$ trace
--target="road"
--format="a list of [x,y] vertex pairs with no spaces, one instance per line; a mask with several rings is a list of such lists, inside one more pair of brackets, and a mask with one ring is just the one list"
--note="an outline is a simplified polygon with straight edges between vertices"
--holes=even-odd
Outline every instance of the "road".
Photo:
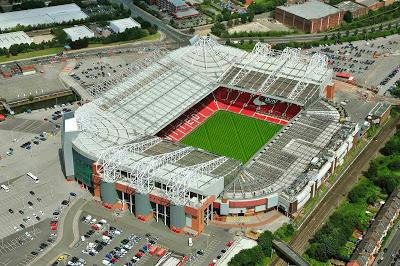
[[[351,166],[346,170],[341,178],[316,208],[313,214],[308,217],[299,229],[289,244],[294,250],[300,254],[303,254],[308,246],[308,242],[325,222],[342,200],[346,197],[348,193],[357,182],[363,171],[368,167],[370,160],[374,158],[380,148],[384,146],[384,145],[394,133],[396,129],[396,125],[399,124],[399,119],[390,121],[374,139],[355,160]],[[272,265],[285,265],[283,260],[279,259],[274,261]]]
[[145,20],[153,24],[158,26],[159,30],[163,31],[166,35],[168,37],[175,41],[181,45],[185,45],[189,44],[189,41],[192,36],[183,33],[173,28],[161,20],[157,18],[138,7],[134,5],[133,6],[132,0],[112,0],[113,3],[121,4],[121,3],[126,7],[124,8],[129,8],[131,11],[131,16],[134,17],[141,17]]
[[398,228],[396,232],[396,233],[391,241],[388,245],[387,247],[387,251],[385,253],[386,255],[380,265],[385,266],[390,266],[394,262],[394,258],[390,256],[393,255],[397,255],[400,250],[400,231]]
[[56,258],[57,260],[58,255],[64,253],[66,247],[67,247],[73,242],[75,237],[73,232],[74,222],[75,215],[79,215],[79,210],[88,202],[79,198],[74,204],[67,212],[63,218],[65,219],[60,222],[62,229],[62,231],[59,236],[60,237],[53,247],[50,248],[47,253],[45,253],[40,257],[30,263],[30,265],[48,265],[52,263]]
[[[256,41],[261,39],[265,42],[273,44],[282,43],[295,42],[310,41],[322,39],[326,36],[331,37],[329,36],[335,35],[339,33],[343,36],[348,32],[345,30],[343,31],[327,32],[312,34],[302,34],[290,35],[278,37],[249,37],[233,38],[229,38],[231,41],[250,40]],[[349,30],[350,37],[357,29],[358,33],[362,33],[362,29],[368,29],[367,33],[371,32],[375,32],[377,27],[379,27],[379,24],[367,27]],[[386,29],[388,24],[392,25],[400,22],[400,19],[394,20],[382,23],[384,29]],[[219,39],[219,43],[225,43],[225,39]],[[368,38],[367,34],[366,35]]]

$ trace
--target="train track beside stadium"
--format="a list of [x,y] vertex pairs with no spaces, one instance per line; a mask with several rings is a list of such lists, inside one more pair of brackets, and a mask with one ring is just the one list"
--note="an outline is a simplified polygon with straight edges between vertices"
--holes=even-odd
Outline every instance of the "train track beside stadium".
[[[363,171],[368,167],[369,163],[376,155],[378,151],[390,138],[394,133],[398,124],[399,126],[400,117],[395,118],[397,119],[390,120],[378,134],[370,142],[348,168],[343,172],[342,176],[318,205],[314,210],[312,215],[308,216],[288,245],[300,254],[303,254],[308,246],[308,242],[318,230],[319,230],[336,208],[347,195],[352,188],[358,181]],[[282,266],[287,264],[281,259],[277,259],[270,265]]]

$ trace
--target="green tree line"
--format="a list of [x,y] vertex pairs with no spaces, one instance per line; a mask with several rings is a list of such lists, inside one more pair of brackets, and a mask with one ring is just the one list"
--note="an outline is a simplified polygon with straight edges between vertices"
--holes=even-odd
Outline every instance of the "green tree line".
[[368,205],[376,203],[380,197],[386,197],[400,186],[400,127],[398,127],[395,134],[385,145],[380,151],[381,155],[371,161],[369,168],[364,174],[365,177],[350,191],[347,197],[347,201],[341,204],[337,210],[331,215],[326,223],[314,236],[310,241],[310,245],[306,252],[309,257],[322,262],[325,262],[333,258],[348,261],[351,254],[345,251],[344,247],[349,240],[355,228],[361,231],[367,230],[369,222],[366,212]]

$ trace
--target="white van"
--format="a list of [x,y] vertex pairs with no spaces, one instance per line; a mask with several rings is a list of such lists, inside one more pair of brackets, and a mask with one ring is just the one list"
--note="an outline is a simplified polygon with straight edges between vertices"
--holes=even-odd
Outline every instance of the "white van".
[[6,190],[4,191],[9,192],[9,188],[5,185],[1,185],[1,187],[0,185],[1,189]]
[[193,246],[193,241],[191,237],[189,237],[188,240],[188,246],[191,247]]

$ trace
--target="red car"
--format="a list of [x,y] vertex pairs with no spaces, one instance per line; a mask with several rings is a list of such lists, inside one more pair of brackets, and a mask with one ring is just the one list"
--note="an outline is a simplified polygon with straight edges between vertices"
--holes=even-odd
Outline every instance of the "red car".
[[140,252],[137,252],[135,255],[135,256],[140,258],[144,256],[144,253]]
[[232,246],[233,242],[232,241],[228,241],[226,244],[227,248],[228,247]]

